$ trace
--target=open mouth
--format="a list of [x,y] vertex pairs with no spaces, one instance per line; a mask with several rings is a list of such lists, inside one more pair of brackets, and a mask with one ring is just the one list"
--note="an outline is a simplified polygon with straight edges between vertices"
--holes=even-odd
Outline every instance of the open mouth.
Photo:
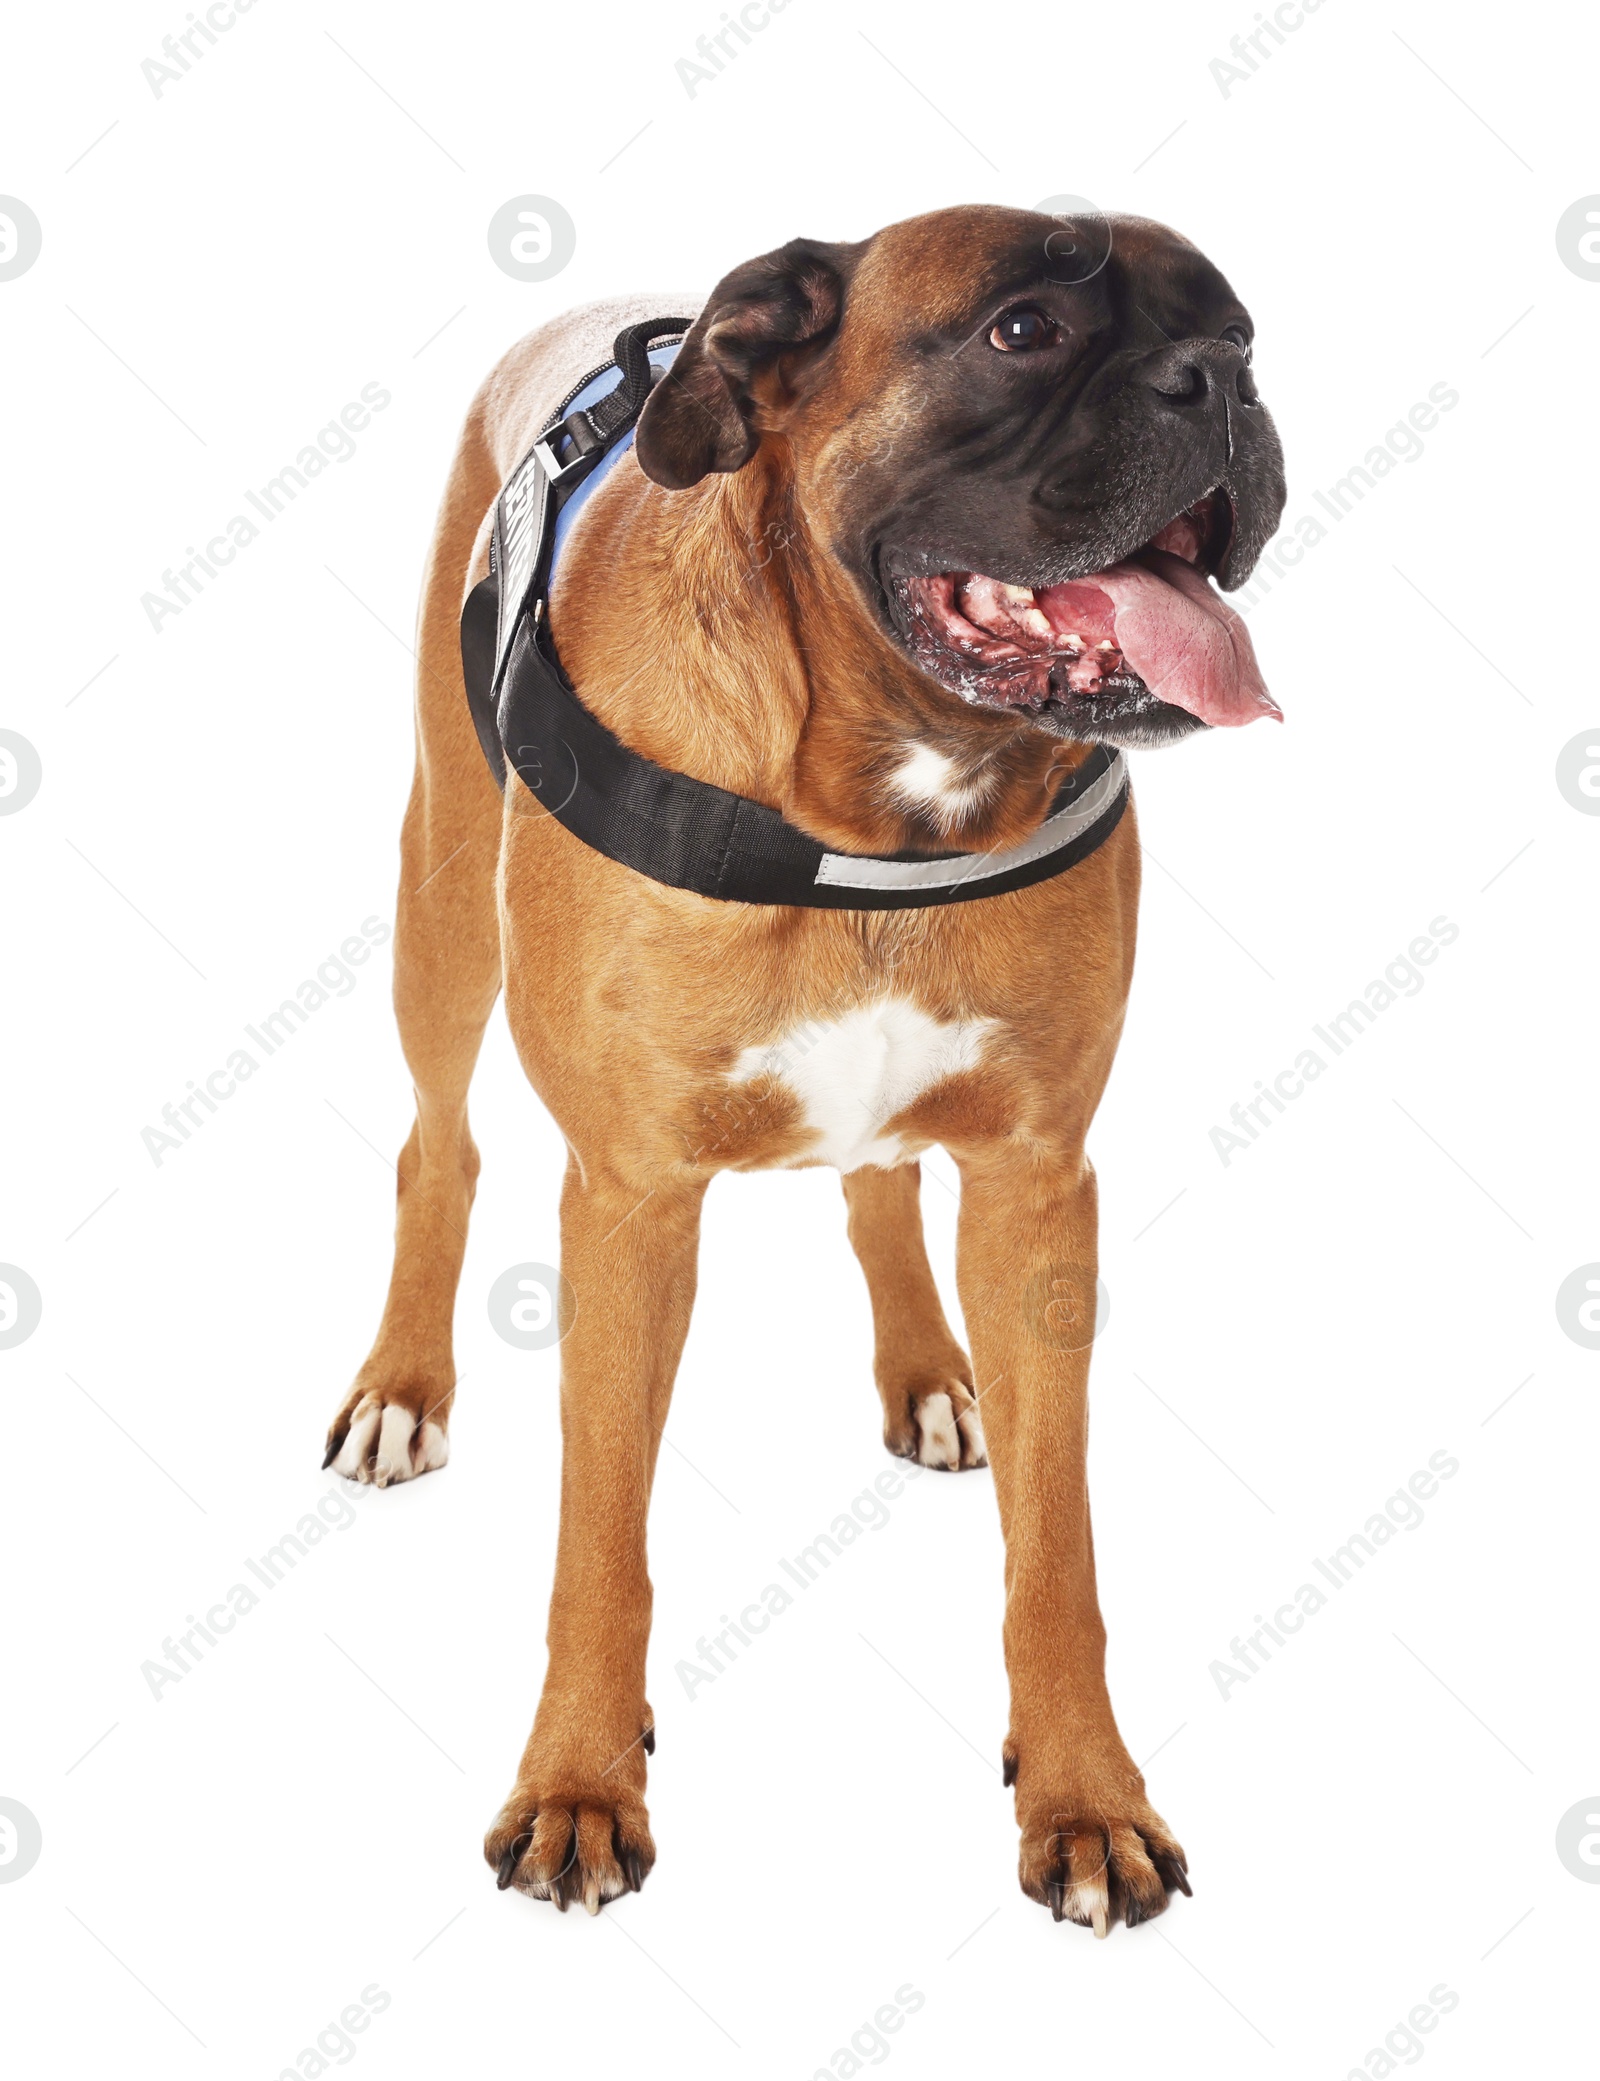
[[1225,551],[1233,517],[1226,494],[1215,489],[1169,521],[1141,546],[1100,572],[1040,587],[1008,583],[979,572],[954,570],[893,580],[896,618],[915,664],[940,684],[976,706],[1028,716],[1065,735],[1148,737],[1162,709],[1183,711],[1171,722],[1227,727],[1282,714],[1265,687],[1245,625],[1209,582]]

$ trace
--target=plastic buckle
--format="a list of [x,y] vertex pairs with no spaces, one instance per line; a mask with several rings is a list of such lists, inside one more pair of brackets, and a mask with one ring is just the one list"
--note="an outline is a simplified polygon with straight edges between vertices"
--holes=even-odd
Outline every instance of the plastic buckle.
[[[584,411],[574,410],[546,436],[535,444],[535,453],[553,488],[559,488],[585,472],[604,452],[604,444]],[[575,452],[563,463],[556,454],[553,444],[564,436],[572,442]]]

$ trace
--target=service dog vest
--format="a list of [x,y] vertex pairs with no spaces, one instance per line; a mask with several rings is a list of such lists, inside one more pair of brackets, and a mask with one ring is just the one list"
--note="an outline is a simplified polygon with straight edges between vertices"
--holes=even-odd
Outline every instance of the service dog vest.
[[547,608],[555,560],[585,498],[626,453],[651,386],[671,363],[692,320],[667,317],[626,328],[615,342],[614,358],[572,390],[500,493],[493,514],[489,574],[468,596],[460,622],[464,677],[474,723],[492,774],[503,791],[509,766],[549,813],[591,848],[661,883],[722,901],[853,910],[899,909],[969,901],[1016,890],[1071,869],[1109,839],[1128,803],[1128,776],[1121,752],[1099,746],[1067,780],[1056,806],[1033,834],[1013,847],[985,853],[869,856],[832,852],[768,806],[660,766],[631,750],[585,707],[563,672],[551,643]]

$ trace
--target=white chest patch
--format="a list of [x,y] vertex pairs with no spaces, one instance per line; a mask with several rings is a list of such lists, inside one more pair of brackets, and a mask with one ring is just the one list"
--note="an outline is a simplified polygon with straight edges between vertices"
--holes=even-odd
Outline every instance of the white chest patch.
[[974,1069],[996,1021],[986,1019],[940,1023],[907,999],[893,998],[856,1009],[836,1021],[805,1021],[773,1045],[744,1049],[729,1076],[738,1084],[763,1076],[779,1080],[797,1095],[816,1138],[803,1157],[849,1172],[868,1164],[889,1167],[911,1160],[897,1136],[884,1132],[886,1123],[942,1079]]

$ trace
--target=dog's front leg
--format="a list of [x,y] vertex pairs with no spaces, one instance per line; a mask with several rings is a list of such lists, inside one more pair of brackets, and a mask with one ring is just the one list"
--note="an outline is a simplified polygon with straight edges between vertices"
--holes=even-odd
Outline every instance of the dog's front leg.
[[1063,1917],[1106,1931],[1118,1910],[1130,1924],[1161,1911],[1170,1886],[1188,1890],[1183,1851],[1145,1797],[1144,1782],[1120,1738],[1107,1692],[1086,1478],[1089,1359],[1094,1327],[1097,1250],[1095,1175],[1079,1149],[1066,1155],[1010,1144],[964,1158],[958,1271],[1006,1548],[1005,1654],[1011,1690],[1011,1724],[1003,1756],[1022,1834],[1019,1872],[1024,1891]]
[[560,1522],[544,1688],[513,1791],[485,1839],[485,1853],[500,1882],[561,1906],[580,1897],[591,1912],[626,1889],[637,1890],[655,1858],[644,1798],[647,1752],[654,1747],[653,1721],[644,1694],[652,1595],[646,1560],[646,1520],[657,1451],[692,1307],[703,1179],[646,1181],[600,1170],[591,1162],[586,1183],[575,1165],[569,1171],[562,1204],[562,1267],[575,1306],[564,1336],[561,1393],[563,1447]]

